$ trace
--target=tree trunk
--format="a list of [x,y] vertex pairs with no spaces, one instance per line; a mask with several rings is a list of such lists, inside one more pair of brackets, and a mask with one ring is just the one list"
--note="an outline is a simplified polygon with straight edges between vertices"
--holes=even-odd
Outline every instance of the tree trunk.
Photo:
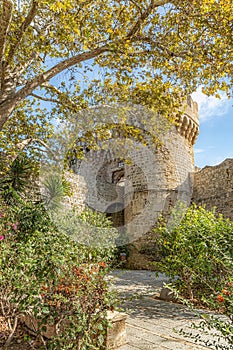
[[10,104],[9,102],[8,104],[0,106],[0,131],[2,130],[4,125],[10,116],[14,109],[15,105],[14,103]]

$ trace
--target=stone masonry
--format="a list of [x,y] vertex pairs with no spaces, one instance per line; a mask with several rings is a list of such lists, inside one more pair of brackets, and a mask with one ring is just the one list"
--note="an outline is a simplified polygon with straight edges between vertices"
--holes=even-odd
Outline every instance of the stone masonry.
[[198,111],[197,104],[190,99],[187,102],[186,111],[179,120],[178,126],[174,126],[167,131],[163,136],[162,145],[153,152],[141,147],[131,154],[133,161],[133,165],[125,167],[125,178],[129,180],[131,186],[125,187],[125,207],[124,212],[126,233],[129,243],[128,268],[151,268],[150,262],[154,257],[154,253],[153,234],[149,233],[157,220],[158,216],[161,212],[166,213],[180,201],[190,204],[192,194],[194,166],[193,147],[199,130]]
[[209,210],[215,207],[216,212],[220,213],[229,218],[233,221],[233,159],[225,159],[221,164],[214,166],[207,166],[199,170],[195,173],[194,180],[193,196],[192,201],[199,205],[205,205],[205,208]]
[[[124,159],[113,151],[114,140],[109,140],[109,148],[93,151],[86,148],[85,157],[82,161],[72,161],[72,168],[77,176],[77,183],[82,179],[81,187],[83,194],[83,202],[94,210],[107,213],[112,219],[114,224],[118,229],[121,235],[121,243],[129,243],[128,267],[137,268],[146,268],[151,254],[147,254],[150,249],[149,233],[161,212],[168,212],[179,200],[189,204],[192,196],[194,165],[193,146],[199,131],[198,109],[197,104],[188,97],[185,111],[178,120],[176,125],[164,125],[163,118],[156,117],[152,130],[149,123],[143,125],[139,115],[146,112],[139,106],[127,122],[141,129],[145,134],[148,142],[145,144],[133,139],[130,148],[120,145]],[[153,137],[159,139],[158,143],[152,144]],[[80,204],[80,190],[77,200]]]
[[135,120],[130,120],[130,124],[138,127],[145,131],[145,136],[154,133],[160,142],[154,145],[150,136],[146,145],[136,140],[132,140],[131,147],[127,148],[120,142],[120,154],[114,151],[115,144],[114,137],[110,138],[108,147],[96,151],[85,148],[85,157],[81,161],[74,159],[71,166],[73,170],[72,179],[74,194],[71,204],[76,204],[82,209],[86,205],[95,210],[106,213],[112,219],[114,226],[118,228],[120,235],[119,245],[127,244],[128,251],[127,266],[135,269],[151,268],[150,261],[154,259],[156,248],[151,230],[155,224],[160,213],[167,213],[181,201],[189,205],[192,201],[198,204],[205,205],[208,210],[216,206],[216,211],[233,220],[233,159],[226,159],[222,164],[212,167],[207,166],[203,169],[195,170],[193,147],[199,131],[198,106],[189,96],[184,113],[179,118],[176,125],[162,126],[162,133],[159,122],[153,126],[153,130],[141,123],[138,117],[143,111],[139,106],[134,114]]

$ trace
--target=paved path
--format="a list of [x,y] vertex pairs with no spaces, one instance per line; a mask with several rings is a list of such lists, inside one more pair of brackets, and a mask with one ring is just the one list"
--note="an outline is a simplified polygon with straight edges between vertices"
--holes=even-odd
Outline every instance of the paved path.
[[163,284],[167,282],[166,278],[162,275],[156,277],[154,272],[145,271],[143,270],[139,271],[117,270],[110,273],[110,279],[112,280],[114,288],[118,290],[121,300],[121,305],[128,315],[127,322],[127,345],[122,346],[119,350],[149,350],[153,349],[162,350],[198,350],[211,349],[203,345],[197,345],[193,339],[187,338],[176,332],[182,328],[189,332],[191,323],[198,320],[194,313],[182,305],[155,299],[155,295],[158,294]]

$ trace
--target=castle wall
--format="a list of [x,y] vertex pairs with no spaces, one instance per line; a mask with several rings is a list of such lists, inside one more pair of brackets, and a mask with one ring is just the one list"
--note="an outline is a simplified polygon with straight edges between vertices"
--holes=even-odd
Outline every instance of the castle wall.
[[76,172],[85,182],[86,191],[84,200],[86,205],[95,210],[106,213],[114,213],[124,206],[124,187],[123,187],[117,183],[118,177],[120,178],[122,170],[122,165],[120,163],[109,150],[101,150],[97,151],[91,151],[86,155],[85,159],[81,161],[79,168]]
[[167,211],[179,200],[189,203],[191,198],[192,188],[192,183],[190,175],[194,169],[192,158],[192,149],[174,129],[169,135],[166,141],[164,138],[164,144],[153,153],[151,149],[141,147],[130,155],[134,163],[130,166],[126,166],[125,175],[128,184],[125,189],[125,215],[127,226],[127,230],[131,240],[136,239],[149,231],[156,221],[158,214],[162,211]]
[[214,207],[216,207],[216,211],[233,220],[233,159],[225,159],[221,164],[214,166],[207,166],[195,173],[194,180],[193,198],[192,201],[199,205],[205,205],[206,209],[210,210]]
[[[153,236],[152,229],[155,224],[160,213],[169,211],[179,200],[189,204],[192,194],[194,165],[193,146],[199,129],[197,104],[189,98],[187,102],[186,110],[179,118],[176,125],[171,125],[162,117],[154,115],[147,115],[145,110],[141,106],[134,109],[130,115],[129,124],[143,131],[147,143],[129,139],[131,145],[127,144],[126,140],[118,135],[120,151],[116,153],[114,147],[116,141],[110,139],[107,149],[95,151],[87,151],[85,159],[74,164],[74,171],[85,181],[85,195],[84,202],[93,209],[111,215],[122,236],[122,241],[129,243],[128,268],[147,268],[151,258],[149,251],[153,245]],[[152,116],[153,123],[149,123]],[[120,184],[119,179],[124,179]],[[145,124],[142,120],[148,120]]]
[[75,206],[78,210],[81,213],[85,208],[85,201],[87,189],[85,179],[81,176],[77,174],[70,172],[66,172],[65,175],[66,180],[68,181],[70,185],[71,195],[65,197],[64,202],[67,208],[71,208]]

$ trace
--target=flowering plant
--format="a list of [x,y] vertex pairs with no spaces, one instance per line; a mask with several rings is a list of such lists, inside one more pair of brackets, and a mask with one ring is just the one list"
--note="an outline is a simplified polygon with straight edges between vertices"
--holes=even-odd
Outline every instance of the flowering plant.
[[[207,314],[199,314],[203,321],[198,326],[204,331],[212,330],[211,334],[216,340],[203,340],[207,346],[211,345],[216,349],[232,349],[233,343],[233,234],[233,222],[225,218],[221,215],[217,215],[212,211],[208,211],[194,204],[185,210],[172,213],[172,219],[169,225],[166,224],[165,220],[161,221],[156,229],[156,237],[161,259],[156,265],[161,271],[166,273],[171,279],[173,284],[173,288],[179,295],[181,300],[186,303],[205,307],[221,314],[219,317],[215,315],[211,317]],[[185,335],[191,336],[189,333]]]
[[[61,349],[76,348],[78,342],[79,349],[84,349],[88,343],[93,348],[104,349],[107,325],[106,310],[113,308],[114,298],[109,292],[104,277],[108,271],[107,266],[108,255],[105,249],[105,259],[99,260],[99,254],[95,254],[92,248],[92,256],[87,248],[79,244],[65,234],[57,231],[41,205],[27,204],[22,207],[14,208],[1,207],[0,229],[4,232],[0,245],[0,289],[1,315],[7,320],[9,331],[8,338],[5,343],[5,347],[9,346],[20,319],[26,315],[38,319],[39,325],[37,332],[43,341],[42,348],[49,349]],[[53,324],[59,330],[52,339],[44,339],[43,332],[49,324]]]

